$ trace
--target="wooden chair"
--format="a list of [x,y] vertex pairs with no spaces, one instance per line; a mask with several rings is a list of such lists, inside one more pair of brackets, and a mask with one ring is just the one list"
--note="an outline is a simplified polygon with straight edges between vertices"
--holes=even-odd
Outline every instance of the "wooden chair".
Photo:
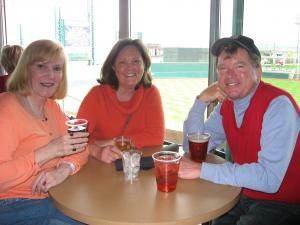
[[183,137],[183,133],[182,131],[167,129],[165,131],[165,139],[164,144],[166,145],[170,144],[175,143],[181,146],[182,145]]

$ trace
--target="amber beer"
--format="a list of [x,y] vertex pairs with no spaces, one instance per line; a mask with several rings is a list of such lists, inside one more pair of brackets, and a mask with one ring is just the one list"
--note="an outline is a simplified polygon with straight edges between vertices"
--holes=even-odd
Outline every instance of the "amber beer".
[[209,134],[205,133],[191,133],[193,134],[188,134],[188,138],[189,146],[190,157],[193,161],[197,162],[201,162],[205,161],[207,153],[208,143],[210,136]]
[[121,136],[116,138],[115,139],[115,143],[118,148],[122,151],[126,151],[131,150],[134,146],[133,147],[132,142],[130,138],[129,137]]

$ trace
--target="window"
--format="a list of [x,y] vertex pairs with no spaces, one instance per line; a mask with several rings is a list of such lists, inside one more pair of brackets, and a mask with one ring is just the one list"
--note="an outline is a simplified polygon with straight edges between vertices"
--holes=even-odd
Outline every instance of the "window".
[[[131,0],[130,20],[131,24],[131,37],[141,39],[147,47],[152,59],[152,65],[151,69],[155,85],[159,88],[162,98],[165,113],[166,125],[167,129],[182,130],[183,122],[196,97],[208,84],[208,72],[210,17],[211,0]],[[81,101],[91,87],[97,84],[96,80],[99,76],[102,63],[113,45],[119,39],[119,0],[45,0],[41,1],[33,0],[6,0],[7,32],[7,40],[9,44],[20,44],[25,47],[34,40],[44,38],[59,40],[64,46],[70,60],[68,68],[68,75],[69,85],[67,98],[61,102],[63,109],[71,114],[76,114]],[[263,75],[264,80],[287,90],[295,97],[296,101],[300,104],[300,10],[300,2],[296,0],[288,0],[284,2],[277,0],[245,0],[243,33],[253,38],[262,53]],[[232,32],[232,22],[233,0],[221,1],[221,16],[220,37],[230,36]]]
[[244,34],[253,38],[257,46],[260,50],[262,54],[263,76],[263,80],[273,84],[286,90],[291,93],[299,105],[300,103],[300,78],[299,53],[300,39],[299,35],[300,29],[300,2],[297,0],[288,0],[284,1],[274,0],[267,0],[263,1],[255,0],[245,0],[244,26]]
[[196,97],[208,84],[208,60],[210,13],[210,0],[201,1],[197,0],[162,0],[131,0],[131,34],[132,38],[140,38],[149,50],[152,61],[151,71],[154,79],[154,84],[159,88],[162,98],[164,109],[166,124],[166,128],[177,130],[182,130],[182,125],[185,118]]
[[68,95],[65,100],[60,102],[64,110],[71,114],[76,114],[81,101],[91,87],[97,84],[96,79],[99,78],[101,65],[110,49],[118,39],[119,26],[118,21],[118,0],[99,0],[95,1],[91,0],[68,0],[54,1],[50,0],[46,1],[28,0],[29,1],[17,0],[6,1],[7,29],[8,44],[19,44],[25,47],[34,40],[41,39],[46,39],[59,40],[63,45],[70,61],[68,65]]

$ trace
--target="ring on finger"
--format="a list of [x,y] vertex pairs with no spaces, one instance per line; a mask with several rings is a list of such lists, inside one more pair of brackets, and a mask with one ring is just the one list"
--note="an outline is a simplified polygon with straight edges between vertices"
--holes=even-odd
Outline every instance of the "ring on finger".
[[72,150],[72,151],[76,151],[77,150],[74,144]]

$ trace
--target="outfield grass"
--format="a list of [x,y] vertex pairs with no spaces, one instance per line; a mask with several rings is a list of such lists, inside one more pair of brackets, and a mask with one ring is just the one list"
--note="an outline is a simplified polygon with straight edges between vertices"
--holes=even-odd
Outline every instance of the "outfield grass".
[[267,78],[263,78],[263,82],[264,81],[278,87],[283,89],[287,91],[293,96],[299,106],[300,104],[300,80],[296,80],[280,79]]

